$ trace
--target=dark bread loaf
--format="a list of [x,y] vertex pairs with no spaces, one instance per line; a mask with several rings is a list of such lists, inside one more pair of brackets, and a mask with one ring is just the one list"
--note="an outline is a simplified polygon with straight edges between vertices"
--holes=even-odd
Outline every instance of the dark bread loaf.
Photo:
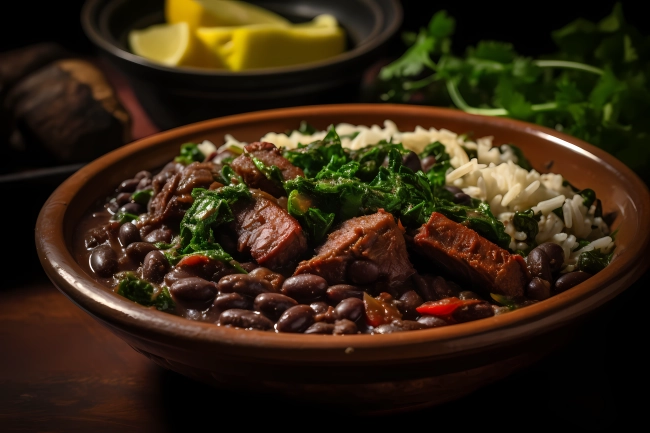
[[116,93],[101,71],[90,62],[79,59],[65,59],[52,62],[24,77],[10,88],[4,100],[4,108],[10,115],[12,130],[10,142],[12,146],[40,159],[44,156],[54,164],[81,162],[89,161],[130,141],[131,137],[131,118],[117,98]]

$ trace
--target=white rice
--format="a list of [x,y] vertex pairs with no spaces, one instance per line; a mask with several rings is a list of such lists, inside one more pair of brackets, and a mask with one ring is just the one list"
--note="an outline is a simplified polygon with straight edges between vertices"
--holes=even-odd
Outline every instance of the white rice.
[[[607,226],[601,219],[595,217],[595,204],[588,210],[583,204],[583,198],[569,187],[563,186],[564,178],[558,174],[541,174],[534,169],[529,171],[517,165],[517,157],[510,146],[493,147],[493,137],[482,137],[473,141],[446,129],[416,127],[414,131],[399,131],[394,121],[386,120],[383,127],[376,125],[368,126],[343,123],[334,126],[345,148],[359,149],[383,140],[400,143],[407,149],[420,154],[428,144],[438,141],[443,144],[450,157],[451,168],[446,175],[446,183],[460,188],[468,195],[485,201],[490,204],[493,214],[504,223],[506,232],[511,238],[510,248],[525,250],[529,247],[525,232],[517,232],[512,221],[515,212],[533,209],[535,214],[540,213],[539,232],[535,239],[536,243],[553,242],[561,246],[565,253],[564,271],[573,271],[579,253],[594,248],[608,253],[614,246]],[[321,131],[306,136],[295,130],[289,134],[269,132],[259,139],[289,149],[297,148],[299,144],[307,144],[324,138],[328,131]],[[199,147],[207,156],[218,148],[206,140]],[[222,147],[246,145],[227,134]],[[574,252],[579,238],[591,241],[589,245]],[[470,159],[465,149],[476,151],[477,158]],[[564,219],[560,218],[552,211],[562,208]]]

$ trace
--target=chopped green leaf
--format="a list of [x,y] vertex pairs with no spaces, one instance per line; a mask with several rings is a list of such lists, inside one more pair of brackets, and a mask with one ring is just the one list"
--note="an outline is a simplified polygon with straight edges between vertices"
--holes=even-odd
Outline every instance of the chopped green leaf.
[[199,149],[197,144],[193,143],[183,143],[181,147],[180,155],[175,158],[175,161],[185,165],[188,165],[194,162],[201,162],[205,160],[205,156]]
[[144,206],[147,206],[153,194],[153,190],[151,189],[144,189],[146,190],[142,190],[134,192],[131,196],[131,200],[136,203],[140,204]]
[[577,262],[577,269],[584,272],[594,275],[604,269],[611,261],[613,253],[603,253],[597,250],[593,250],[589,251],[583,252],[579,255]]
[[119,279],[119,283],[116,292],[122,296],[144,306],[148,307],[153,306],[162,311],[173,309],[175,305],[167,288],[163,286],[156,288],[151,284],[139,278],[132,272],[123,272],[116,275]]
[[133,214],[126,212],[119,211],[114,215],[112,216],[111,220],[120,222],[119,223],[119,224],[123,224],[127,222],[131,222],[137,219],[138,219],[138,215]]
[[530,247],[534,245],[536,236],[539,232],[538,219],[539,221],[539,215],[535,215],[533,210],[531,209],[524,211],[519,211],[515,212],[513,219],[513,223],[516,230],[525,233],[527,237],[526,240]]
[[218,226],[230,222],[234,219],[230,206],[240,200],[250,200],[251,194],[244,184],[233,186],[227,186],[214,190],[195,188],[192,192],[193,204],[185,214],[180,224],[180,246],[179,253],[182,255],[210,251],[214,251],[214,258],[223,262],[232,264],[233,260],[231,256],[227,254],[215,240],[214,231]]
[[268,166],[263,162],[251,154],[247,156],[249,156],[257,169],[268,179],[274,182],[281,187],[284,178],[281,171],[278,167],[274,165]]

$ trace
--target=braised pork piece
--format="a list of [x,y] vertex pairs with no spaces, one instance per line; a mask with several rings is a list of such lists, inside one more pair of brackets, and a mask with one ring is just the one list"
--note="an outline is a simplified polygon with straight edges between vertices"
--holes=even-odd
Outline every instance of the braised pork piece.
[[98,281],[116,293],[146,307],[221,326],[281,333],[330,334],[384,334],[445,326],[490,317],[546,299],[589,278],[588,271],[561,272],[565,251],[553,242],[542,243],[525,252],[510,250],[504,225],[492,215],[488,206],[437,180],[435,157],[445,164],[444,154],[427,155],[427,175],[421,169],[423,156],[405,150],[400,144],[382,143],[352,152],[342,148],[336,132],[331,130],[325,139],[294,150],[283,150],[268,142],[254,142],[240,149],[231,147],[208,155],[192,142],[182,145],[180,155],[155,174],[143,170],[120,184],[110,198],[88,214],[75,241],[78,261]]

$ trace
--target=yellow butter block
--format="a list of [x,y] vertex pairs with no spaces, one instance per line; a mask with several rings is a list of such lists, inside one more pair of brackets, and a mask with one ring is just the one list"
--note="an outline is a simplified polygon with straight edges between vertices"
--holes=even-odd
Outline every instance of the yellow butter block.
[[288,26],[273,24],[262,24],[234,27],[222,27],[200,28],[196,31],[197,38],[210,50],[218,54],[222,61],[232,71],[289,66],[323,60],[341,53],[345,50],[345,32],[338,25],[334,17],[327,15],[323,15],[310,22]]
[[237,26],[255,24],[271,24],[290,25],[289,21],[277,14],[253,4],[242,1],[226,0],[165,0],[165,18],[167,23],[172,24],[180,22],[187,22],[193,32],[200,27],[231,26]]

